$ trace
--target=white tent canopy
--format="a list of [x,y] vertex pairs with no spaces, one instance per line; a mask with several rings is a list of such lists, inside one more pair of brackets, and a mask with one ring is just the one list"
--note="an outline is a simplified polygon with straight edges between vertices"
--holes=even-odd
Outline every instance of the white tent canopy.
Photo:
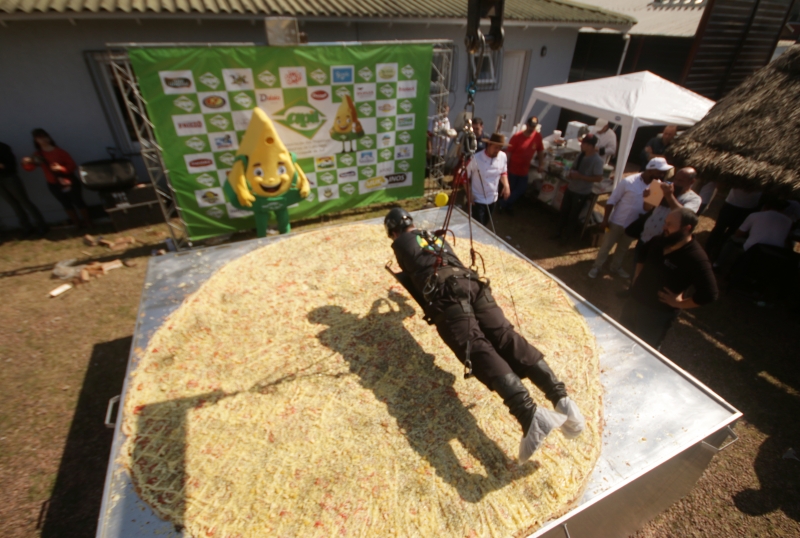
[[622,132],[617,154],[617,166],[615,172],[614,185],[620,180],[631,149],[636,132],[641,126],[666,125],[691,126],[704,117],[715,102],[646,71],[630,74],[572,83],[536,88],[531,94],[522,118],[527,118],[537,100],[609,121],[621,126]]

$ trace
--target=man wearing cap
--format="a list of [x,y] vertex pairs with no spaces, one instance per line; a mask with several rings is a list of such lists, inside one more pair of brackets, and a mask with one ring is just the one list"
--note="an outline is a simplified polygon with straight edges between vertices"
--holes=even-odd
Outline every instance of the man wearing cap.
[[511,191],[510,196],[504,201],[500,203],[500,209],[511,213],[513,204],[525,193],[528,185],[528,175],[532,158],[538,151],[538,170],[541,174],[544,169],[545,155],[542,137],[537,130],[538,120],[537,116],[531,116],[526,123],[526,128],[512,136],[506,149],[508,157],[508,179]]
[[617,185],[606,203],[604,217],[601,225],[602,229],[607,230],[594,264],[588,274],[589,278],[596,278],[607,259],[612,248],[616,245],[616,250],[611,263],[610,271],[623,278],[631,277],[622,267],[626,253],[634,238],[625,234],[625,228],[634,222],[644,210],[643,193],[654,179],[662,180],[673,167],[667,163],[665,158],[653,158],[647,165],[644,172],[623,178]]
[[503,200],[507,200],[511,193],[508,181],[507,166],[507,156],[501,149],[505,142],[505,136],[494,133],[486,142],[486,147],[483,151],[476,153],[467,166],[467,173],[470,180],[472,199],[472,209],[473,217],[483,225],[487,225],[498,197],[498,187],[501,187],[500,196]]
[[611,129],[608,121],[601,118],[596,120],[594,133],[598,139],[597,147],[598,153],[607,162],[616,154],[617,148],[617,142],[616,133]]
[[560,209],[560,215],[557,232],[551,238],[565,242],[571,229],[575,228],[579,222],[579,216],[583,208],[592,196],[593,184],[603,180],[603,159],[597,154],[596,145],[598,141],[596,135],[586,134],[581,141],[581,153],[573,164],[568,176],[568,183]]

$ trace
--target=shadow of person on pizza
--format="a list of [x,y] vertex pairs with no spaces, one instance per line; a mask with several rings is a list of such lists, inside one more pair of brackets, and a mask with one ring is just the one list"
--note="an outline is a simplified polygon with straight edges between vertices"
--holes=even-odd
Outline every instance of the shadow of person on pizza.
[[[443,481],[453,487],[465,502],[479,502],[488,494],[537,471],[538,464],[518,465],[504,453],[496,443],[483,432],[467,405],[462,402],[454,388],[455,376],[435,364],[433,355],[425,351],[403,325],[403,320],[417,313],[404,295],[390,290],[388,297],[375,300],[369,313],[362,317],[334,305],[317,308],[310,312],[308,318],[312,323],[329,326],[316,335],[321,343],[340,354],[349,365],[350,372],[357,375],[362,386],[372,391],[376,399],[385,404],[388,413],[395,421],[395,425],[388,420],[380,424],[389,432],[399,430],[406,438],[411,448],[427,461]],[[470,457],[460,459],[452,446],[459,443]],[[420,496],[430,494],[420,490]],[[475,459],[480,465],[473,465]]]

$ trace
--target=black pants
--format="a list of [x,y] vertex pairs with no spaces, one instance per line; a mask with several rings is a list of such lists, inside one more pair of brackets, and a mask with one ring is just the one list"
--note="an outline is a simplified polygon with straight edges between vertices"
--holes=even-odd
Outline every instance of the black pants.
[[563,236],[571,232],[580,225],[579,218],[580,212],[593,194],[578,194],[567,189],[564,194],[561,206],[557,234]]
[[[0,177],[0,198],[4,199],[11,207],[18,219],[20,226],[24,232],[28,233],[32,231],[34,227],[39,231],[45,231],[46,225],[43,216],[36,206],[30,200],[22,182],[17,175]],[[33,220],[33,225],[28,215],[29,213]]]
[[567,394],[563,383],[537,374],[535,365],[544,359],[542,353],[517,333],[491,295],[488,285],[464,278],[457,278],[462,297],[466,297],[474,312],[464,312],[458,297],[445,286],[432,306],[437,329],[441,337],[463,364],[466,360],[468,343],[470,347],[469,358],[472,364],[474,376],[492,391],[493,379],[513,372],[520,378],[529,378],[544,394],[554,404]]
[[496,203],[486,204],[474,203],[472,206],[472,212],[473,218],[478,221],[481,225],[487,226],[489,222],[491,216],[494,212],[495,207]]
[[71,187],[68,192],[64,192],[62,185],[47,183],[48,187],[51,193],[59,202],[67,212],[83,209],[87,207],[82,197],[82,188],[79,180],[73,179]]
[[744,221],[755,209],[747,209],[738,207],[725,202],[720,211],[716,223],[709,236],[705,245],[705,249],[711,261],[715,261],[719,255],[723,245],[728,238],[734,234]]
[[620,323],[645,342],[658,350],[673,321],[677,316],[677,311],[654,308],[643,304],[635,299],[629,298],[624,305]]

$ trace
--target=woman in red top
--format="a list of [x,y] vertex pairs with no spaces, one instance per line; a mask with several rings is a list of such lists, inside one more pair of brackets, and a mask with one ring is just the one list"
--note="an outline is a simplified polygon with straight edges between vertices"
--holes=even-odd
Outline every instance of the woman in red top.
[[77,167],[74,161],[66,151],[58,147],[51,137],[45,130],[38,128],[32,131],[34,145],[37,150],[32,157],[23,157],[22,164],[27,169],[32,169],[31,166],[40,165],[45,175],[48,187],[55,198],[61,203],[70,219],[78,227],[91,227],[88,209],[82,198],[81,183],[76,174]]

